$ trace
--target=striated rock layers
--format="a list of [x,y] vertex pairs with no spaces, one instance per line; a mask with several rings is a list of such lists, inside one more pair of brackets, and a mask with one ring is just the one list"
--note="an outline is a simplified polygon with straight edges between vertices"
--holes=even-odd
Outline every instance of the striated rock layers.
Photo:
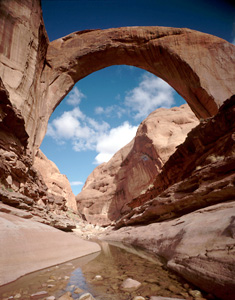
[[167,160],[174,152],[177,146],[184,141],[187,134],[190,130],[198,124],[198,120],[187,104],[169,109],[158,109],[150,114],[140,125],[137,131],[136,137],[127,145],[117,152],[109,162],[101,164],[90,174],[80,194],[76,196],[79,210],[89,222],[94,224],[107,225],[112,221],[116,221],[121,215],[130,210],[128,203],[134,198],[145,192],[158,174]]
[[218,204],[189,213],[177,218],[165,221],[142,226],[129,226],[106,234],[103,239],[110,241],[119,241],[146,249],[164,258],[167,263],[167,267],[181,275],[195,285],[221,299],[233,300],[235,296],[235,249],[234,245],[235,233],[235,201],[228,202],[222,204]]
[[[62,216],[58,216],[55,212],[66,211],[67,207],[64,202],[64,198],[61,203],[61,196],[55,193],[48,192],[48,187],[43,179],[49,182],[48,178],[43,178],[38,169],[34,167],[32,158],[27,147],[28,143],[28,135],[24,129],[24,121],[17,108],[10,103],[8,94],[0,79],[0,95],[1,99],[0,106],[0,201],[8,205],[27,211],[27,214],[37,219],[37,221],[65,230],[70,230],[75,227],[74,223],[69,221]],[[76,205],[74,199],[68,198],[72,200],[71,205]],[[61,174],[59,177],[64,180]],[[63,186],[62,182],[59,183]]]

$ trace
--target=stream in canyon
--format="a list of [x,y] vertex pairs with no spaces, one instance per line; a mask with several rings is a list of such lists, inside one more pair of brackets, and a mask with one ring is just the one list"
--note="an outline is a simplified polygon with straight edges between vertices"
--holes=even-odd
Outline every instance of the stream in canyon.
[[[142,296],[146,300],[153,296],[159,296],[184,299],[207,298],[205,294],[204,297],[199,290],[187,283],[175,274],[170,272],[164,267],[164,263],[159,260],[150,254],[135,248],[128,248],[121,244],[112,244],[103,242],[100,243],[102,250],[100,252],[76,259],[72,261],[35,272],[25,276],[7,285],[0,287],[0,299],[18,299],[22,300],[35,299],[45,299],[49,300],[58,299],[63,295],[69,292],[73,299],[77,299],[86,292],[91,293],[96,300],[132,300],[137,296]],[[138,289],[126,290],[122,288],[122,284],[128,277],[142,283]],[[68,297],[63,299],[72,299]]]

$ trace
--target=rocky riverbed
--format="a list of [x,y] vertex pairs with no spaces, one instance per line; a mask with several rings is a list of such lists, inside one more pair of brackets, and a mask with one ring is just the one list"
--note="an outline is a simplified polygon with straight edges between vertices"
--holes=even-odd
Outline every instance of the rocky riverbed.
[[94,299],[99,300],[148,300],[163,299],[160,297],[184,299],[190,300],[215,299],[212,295],[205,294],[179,277],[175,274],[166,270],[164,262],[149,254],[138,249],[132,248],[128,248],[121,244],[114,245],[103,242],[100,244],[102,249],[101,253],[92,254],[66,263],[49,268],[27,275],[12,283],[0,288],[0,299],[6,300],[13,299],[27,300],[32,299],[57,300],[71,300],[75,299],[84,300],[90,300]]

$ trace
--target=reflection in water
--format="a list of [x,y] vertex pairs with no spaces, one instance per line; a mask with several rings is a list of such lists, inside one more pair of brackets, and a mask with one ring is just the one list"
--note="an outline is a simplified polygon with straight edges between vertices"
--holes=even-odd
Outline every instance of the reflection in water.
[[[71,262],[39,271],[26,276],[6,286],[0,287],[0,299],[8,299],[9,297],[18,295],[18,299],[29,300],[31,294],[41,291],[47,292],[48,296],[53,296],[57,299],[66,292],[71,292],[73,299],[78,299],[85,292],[89,292],[98,300],[121,300],[133,299],[135,296],[140,295],[148,299],[152,296],[160,296],[190,299],[190,286],[179,278],[174,274],[167,271],[163,266],[162,262],[145,252],[138,251],[132,248],[127,248],[122,245],[116,246],[103,242],[101,244],[102,249],[101,253],[91,255],[71,261]],[[125,291],[120,288],[123,282],[126,278],[131,278],[140,282],[141,286],[137,290],[130,292]]]

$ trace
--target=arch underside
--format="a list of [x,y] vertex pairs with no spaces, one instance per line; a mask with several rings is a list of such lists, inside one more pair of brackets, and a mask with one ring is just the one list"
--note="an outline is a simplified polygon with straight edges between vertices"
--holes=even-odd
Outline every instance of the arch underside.
[[[90,30],[73,33],[50,43],[48,47],[44,69],[42,75],[46,87],[43,97],[46,101],[40,114],[50,116],[56,107],[68,93],[76,82],[94,72],[106,67],[114,65],[130,65],[144,69],[161,78],[174,88],[187,102],[198,118],[206,118],[214,115],[225,100],[234,93],[234,67],[235,55],[234,46],[220,38],[188,29],[184,29],[161,27],[125,27],[121,28],[102,30]],[[37,143],[40,145],[41,139]]]

